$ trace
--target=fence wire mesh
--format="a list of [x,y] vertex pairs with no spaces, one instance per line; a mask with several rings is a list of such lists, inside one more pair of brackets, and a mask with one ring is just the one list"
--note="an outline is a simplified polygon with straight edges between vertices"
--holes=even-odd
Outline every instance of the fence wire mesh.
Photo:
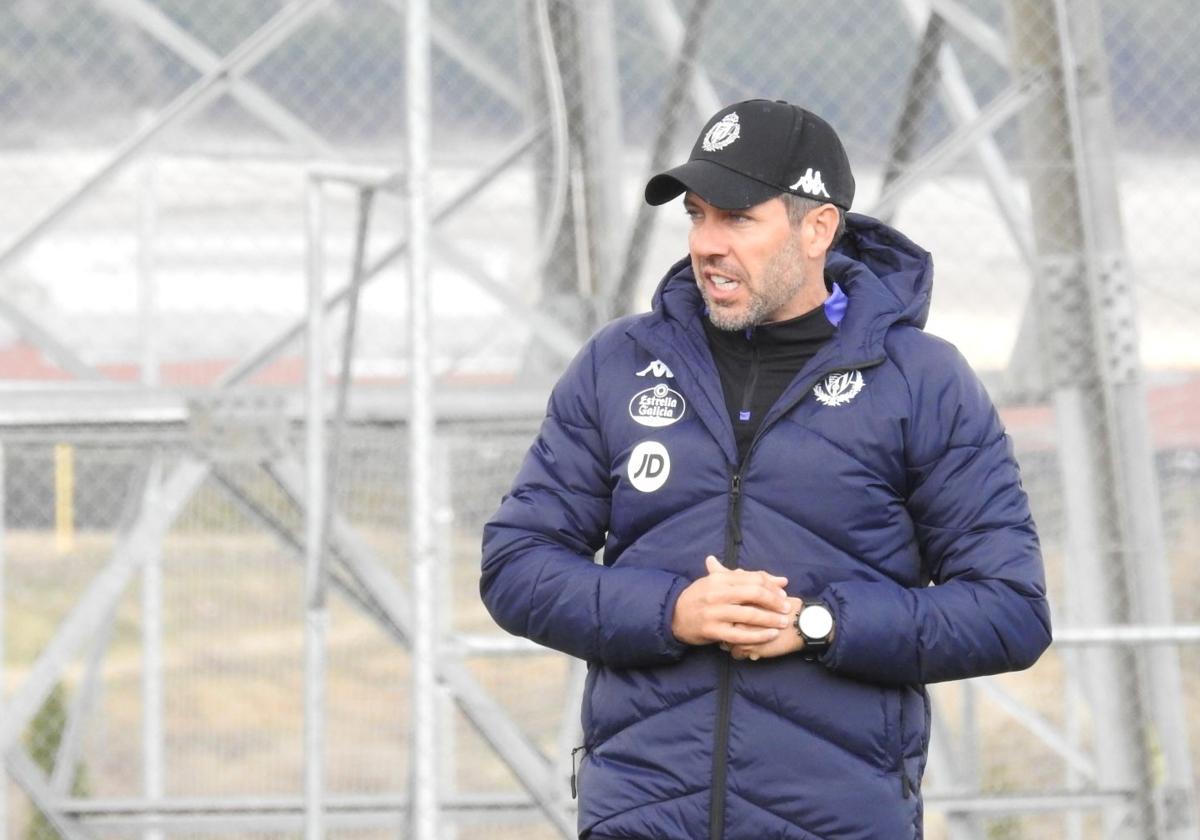
[[[1013,438],[1042,538],[1057,627],[1200,622],[1200,250],[1190,229],[1200,210],[1200,25],[1189,0],[968,1],[432,0],[435,373],[439,403],[437,517],[447,668],[440,676],[446,837],[558,837],[518,777],[533,761],[567,813],[577,676],[563,657],[538,651],[479,652],[497,633],[477,597],[479,536],[535,432],[549,383],[584,337],[610,316],[645,309],[662,272],[686,251],[685,215],[675,206],[646,211],[639,195],[649,172],[684,158],[701,123],[721,104],[761,95],[801,103],[831,120],[846,141],[859,184],[855,210],[883,216],[934,255],[938,273],[929,330],[955,343],[986,379]],[[313,165],[398,172],[406,137],[404,11],[402,0],[12,0],[0,6],[0,367],[4,534],[0,557],[0,688],[10,713],[45,666],[58,664],[9,752],[0,839],[65,837],[85,826],[97,836],[295,836],[301,825],[303,753],[304,517],[290,470],[302,469],[302,344],[286,340],[229,388],[240,362],[301,328],[305,312],[305,182]],[[1029,672],[932,689],[938,714],[926,784],[929,838],[1101,838],[1161,819],[1145,836],[1168,837],[1200,768],[1200,650],[1195,646],[1056,646]],[[380,188],[370,208],[348,428],[334,474],[337,508],[353,538],[331,568],[326,779],[334,837],[394,836],[409,789],[409,660],[401,631],[345,559],[357,551],[398,581],[407,582],[405,205],[403,192]],[[352,277],[358,193],[329,185],[322,239],[332,289]],[[132,557],[161,568],[161,729],[147,731],[144,579]],[[469,681],[538,758],[514,759],[461,690]],[[130,544],[154,525],[153,504],[178,506],[151,553]],[[134,817],[157,799],[191,803],[149,830]],[[65,654],[51,644],[73,620],[89,627]],[[193,491],[171,499],[172,477],[185,489],[188,464],[207,465]],[[129,566],[119,596],[100,598],[105,573]],[[327,348],[338,359],[346,317],[336,309]],[[1193,731],[1161,730],[1161,721],[1183,719]],[[1151,481],[1130,476],[1139,454]]]

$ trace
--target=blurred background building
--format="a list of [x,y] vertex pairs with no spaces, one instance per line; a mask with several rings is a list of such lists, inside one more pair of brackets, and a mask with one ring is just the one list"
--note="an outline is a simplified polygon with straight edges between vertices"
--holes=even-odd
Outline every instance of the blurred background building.
[[983,376],[1013,437],[1045,548],[1058,641],[1030,672],[933,688],[936,717],[925,789],[930,838],[1194,838],[1200,834],[1200,239],[1200,21],[1190,0],[229,0],[5,0],[0,3],[0,582],[0,837],[328,836],[574,837],[570,787],[582,664],[499,635],[477,601],[478,537],[536,430],[550,385],[588,333],[613,316],[646,308],[663,270],[686,251],[683,208],[642,206],[646,175],[685,157],[703,120],[724,103],[760,96],[798,102],[826,116],[845,138],[859,181],[855,210],[888,219],[934,255],[937,272],[929,330],[955,343]]

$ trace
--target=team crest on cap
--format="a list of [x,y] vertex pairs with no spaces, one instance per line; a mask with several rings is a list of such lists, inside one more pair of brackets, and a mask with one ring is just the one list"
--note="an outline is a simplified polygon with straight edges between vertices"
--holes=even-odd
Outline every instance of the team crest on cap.
[[816,385],[813,392],[818,401],[825,406],[834,407],[843,405],[854,399],[863,388],[865,383],[861,372],[856,370],[830,374],[824,381]]
[[707,152],[713,152],[726,148],[738,139],[740,135],[740,122],[736,111],[728,114],[710,128],[702,140],[702,149]]

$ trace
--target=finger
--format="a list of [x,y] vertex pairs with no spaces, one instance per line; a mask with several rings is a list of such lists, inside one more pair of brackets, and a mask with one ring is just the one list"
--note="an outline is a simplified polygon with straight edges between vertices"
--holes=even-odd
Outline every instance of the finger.
[[790,625],[788,616],[774,611],[744,604],[725,604],[712,606],[706,616],[708,620],[759,627],[782,629]]
[[764,570],[756,570],[737,568],[735,569],[726,569],[732,574],[742,578],[747,578],[756,580],[760,582],[764,585],[782,587],[786,585],[788,577],[773,574]]
[[709,575],[725,573],[729,571],[714,555],[708,555],[705,559],[706,570]]
[[712,629],[710,636],[729,645],[731,650],[738,645],[745,646],[754,646],[775,640],[779,635],[781,631],[773,628],[755,627],[748,627],[743,625],[721,624]]
[[777,613],[788,613],[787,595],[782,589],[766,586],[756,582],[743,582],[728,587],[718,596],[721,601],[761,607]]
[[763,585],[783,588],[786,584],[788,579],[783,576],[775,575],[763,570],[749,571],[751,570],[744,570],[747,574],[752,576],[761,581]]

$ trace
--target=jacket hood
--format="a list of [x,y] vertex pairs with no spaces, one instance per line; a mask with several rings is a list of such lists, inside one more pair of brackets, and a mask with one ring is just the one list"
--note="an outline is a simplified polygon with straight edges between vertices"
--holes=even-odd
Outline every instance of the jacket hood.
[[[932,256],[892,227],[874,218],[860,214],[847,213],[845,235],[827,258],[826,277],[841,287],[850,300],[841,332],[858,334],[865,346],[880,341],[887,328],[896,324],[906,324],[921,328],[925,325],[929,309],[932,283]],[[687,323],[703,312],[703,301],[698,291],[689,258],[685,257],[670,268],[654,294],[652,308],[667,318]]]

